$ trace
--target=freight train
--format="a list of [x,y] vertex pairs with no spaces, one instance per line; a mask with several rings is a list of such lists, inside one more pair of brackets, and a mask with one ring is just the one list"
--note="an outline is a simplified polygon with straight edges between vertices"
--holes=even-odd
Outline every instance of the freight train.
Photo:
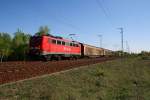
[[30,40],[29,49],[29,54],[33,56],[37,56],[45,59],[46,60],[50,60],[55,59],[59,60],[63,58],[74,58],[76,59],[86,57],[96,57],[107,56],[112,55],[112,51],[107,49],[97,47],[82,43],[78,42],[79,41],[74,41],[60,37],[56,36],[48,35],[44,35],[42,36],[32,36]]

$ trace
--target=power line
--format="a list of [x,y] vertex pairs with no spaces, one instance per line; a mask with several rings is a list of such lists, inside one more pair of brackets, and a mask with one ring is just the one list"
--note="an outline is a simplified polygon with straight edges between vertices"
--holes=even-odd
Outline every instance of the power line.
[[63,19],[63,20],[55,16],[54,15],[53,19],[60,23],[65,25],[71,28],[77,30],[81,30],[79,28],[71,23],[70,23]]
[[72,29],[76,30],[78,33],[87,33],[84,31],[76,25],[72,24],[70,20],[67,20],[69,19],[65,16],[61,16],[63,15],[59,13],[53,13],[53,15],[52,13],[50,17],[52,17],[50,18],[61,24],[71,28]]
[[[97,3],[99,7],[102,11],[110,24],[113,26],[112,20],[111,22],[109,15],[110,16],[108,13],[108,12],[109,11],[107,7],[107,11],[102,4],[103,3],[99,0],[96,0]],[[104,2],[104,1],[103,0],[103,2]]]

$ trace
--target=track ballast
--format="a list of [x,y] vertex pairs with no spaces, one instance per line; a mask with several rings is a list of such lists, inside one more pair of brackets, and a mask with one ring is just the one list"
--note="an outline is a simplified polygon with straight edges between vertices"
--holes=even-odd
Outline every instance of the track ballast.
[[8,83],[10,82],[14,82],[16,81],[30,78],[47,74],[49,74],[66,70],[79,67],[82,66],[93,64],[106,61],[116,59],[112,57],[103,57],[101,58],[84,59],[73,60],[69,60],[55,61],[41,62],[43,61],[29,61],[23,62],[25,61],[6,62],[0,63],[0,84]]

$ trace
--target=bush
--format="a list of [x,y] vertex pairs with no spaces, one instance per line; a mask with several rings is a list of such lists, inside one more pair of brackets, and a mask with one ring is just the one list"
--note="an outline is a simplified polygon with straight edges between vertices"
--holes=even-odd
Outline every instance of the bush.
[[150,56],[142,56],[141,58],[144,60],[150,60]]

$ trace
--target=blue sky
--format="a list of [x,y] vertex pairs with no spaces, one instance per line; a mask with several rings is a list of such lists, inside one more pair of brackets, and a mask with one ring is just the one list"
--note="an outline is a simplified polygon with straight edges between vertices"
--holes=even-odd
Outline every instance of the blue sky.
[[25,32],[33,35],[36,31],[37,32],[39,27],[47,25],[51,30],[52,35],[58,35],[66,37],[70,34],[78,34],[73,38],[79,41],[92,45],[99,46],[99,41],[98,34],[103,34],[103,47],[114,50],[118,50],[121,49],[120,36],[119,30],[116,29],[119,27],[124,27],[124,46],[126,51],[126,42],[127,40],[130,48],[130,51],[134,52],[138,52],[142,50],[150,50],[148,43],[150,42],[150,14],[149,12],[150,8],[149,3],[150,5],[150,0],[99,0],[100,6],[96,0],[0,0],[0,32],[7,32],[12,34],[19,28]]

